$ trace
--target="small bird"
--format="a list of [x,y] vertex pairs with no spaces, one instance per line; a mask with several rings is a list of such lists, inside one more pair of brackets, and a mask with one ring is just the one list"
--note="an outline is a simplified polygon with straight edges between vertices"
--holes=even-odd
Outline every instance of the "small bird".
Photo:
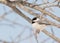
[[39,18],[35,17],[32,19],[32,26],[34,29],[33,30],[34,34],[38,35],[42,30],[46,28],[48,24],[44,23],[37,23],[41,20]]

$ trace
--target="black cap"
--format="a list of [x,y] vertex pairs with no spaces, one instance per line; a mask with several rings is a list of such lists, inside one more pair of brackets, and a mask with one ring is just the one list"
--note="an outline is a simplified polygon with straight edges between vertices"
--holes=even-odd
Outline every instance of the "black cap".
[[36,20],[38,18],[36,17],[35,17],[31,20]]
[[37,17],[34,17],[32,20],[32,24],[36,22],[33,21],[37,19]]

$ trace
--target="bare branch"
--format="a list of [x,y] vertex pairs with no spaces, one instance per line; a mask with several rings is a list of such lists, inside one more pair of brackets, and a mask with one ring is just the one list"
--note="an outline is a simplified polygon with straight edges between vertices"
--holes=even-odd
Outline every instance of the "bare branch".
[[10,3],[5,4],[8,5],[10,7],[17,13],[21,16],[23,17],[31,23],[30,19],[31,21],[31,19],[25,15],[20,11],[18,10],[20,9],[18,9]]
[[60,17],[58,17],[50,12],[48,12],[45,10],[44,10],[41,8],[37,6],[35,6],[34,9],[36,9],[47,15],[60,22]]
[[56,42],[60,43],[60,39],[55,36],[44,29],[43,32],[50,37],[54,39],[56,40],[54,41],[58,41]]
[[29,4],[29,7],[33,8],[41,12],[42,12],[42,13],[47,15],[60,22],[60,17],[58,17],[50,12],[47,11],[38,6],[30,4],[31,3],[25,2]]
[[[37,16],[35,17],[39,17],[41,16],[35,13],[27,7],[22,6],[24,5],[18,4],[19,7],[26,11],[32,15]],[[53,26],[55,26],[59,28],[60,28],[60,24],[57,24],[55,21],[55,23],[51,21],[44,17],[43,17],[45,21],[46,21]]]

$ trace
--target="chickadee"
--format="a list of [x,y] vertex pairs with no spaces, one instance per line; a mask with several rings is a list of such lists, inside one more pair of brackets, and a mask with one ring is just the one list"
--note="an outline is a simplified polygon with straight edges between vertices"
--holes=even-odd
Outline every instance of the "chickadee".
[[41,20],[39,18],[35,17],[32,19],[32,26],[34,29],[34,33],[37,35],[44,29],[46,28],[48,24],[42,23],[37,23]]

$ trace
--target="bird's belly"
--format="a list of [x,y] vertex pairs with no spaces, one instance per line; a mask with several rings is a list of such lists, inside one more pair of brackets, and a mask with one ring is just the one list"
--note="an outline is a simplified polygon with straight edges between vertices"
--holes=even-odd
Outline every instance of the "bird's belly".
[[41,25],[37,23],[33,24],[32,25],[34,29],[42,30],[46,28],[46,25]]

